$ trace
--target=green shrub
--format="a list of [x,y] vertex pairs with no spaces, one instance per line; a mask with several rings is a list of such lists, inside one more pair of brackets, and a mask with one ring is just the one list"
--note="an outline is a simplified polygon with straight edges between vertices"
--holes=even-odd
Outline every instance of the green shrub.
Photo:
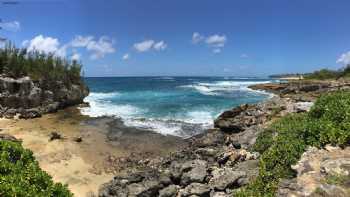
[[19,49],[15,47],[10,43],[7,43],[4,48],[0,48],[0,74],[3,75],[14,78],[19,78],[25,76],[30,76],[33,80],[37,81],[41,81],[42,84],[49,84],[53,81],[62,81],[68,86],[71,84],[81,84],[81,79],[80,75],[82,66],[76,61],[69,61],[60,57],[57,57],[52,54],[47,54],[41,53],[37,51],[30,51],[30,52],[25,49]]
[[74,196],[68,191],[67,186],[59,183],[54,183],[49,175],[45,172],[41,170],[31,151],[23,148],[20,143],[13,142],[7,141],[0,141],[0,196],[9,197],[15,196],[20,197],[30,197],[34,196],[43,197],[59,197]]
[[342,91],[329,93],[322,96],[318,99],[312,108],[309,113],[288,115],[276,121],[267,129],[259,135],[253,149],[262,153],[259,166],[259,175],[257,179],[244,188],[237,191],[235,195],[240,196],[274,196],[280,179],[285,178],[290,178],[295,176],[295,172],[291,169],[291,165],[295,164],[305,150],[307,146],[315,146],[322,147],[328,144],[347,146],[350,142],[350,92]]
[[274,131],[269,129],[267,129],[258,135],[258,136],[255,143],[252,148],[253,151],[261,153],[261,154],[267,150],[272,144],[273,143]]
[[304,78],[306,79],[317,80],[323,80],[334,79],[345,78],[349,78],[350,76],[350,65],[347,65],[345,68],[337,70],[323,69],[308,74],[304,74]]

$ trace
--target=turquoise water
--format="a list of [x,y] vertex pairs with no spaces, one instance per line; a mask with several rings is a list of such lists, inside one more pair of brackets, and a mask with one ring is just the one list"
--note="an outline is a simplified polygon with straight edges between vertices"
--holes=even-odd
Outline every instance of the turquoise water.
[[116,77],[110,78],[105,78],[86,78],[85,80],[89,87],[91,92],[86,101],[90,103],[90,107],[81,109],[82,113],[94,117],[106,115],[118,117],[122,119],[126,125],[153,130],[160,133],[187,137],[202,132],[203,130],[212,126],[214,118],[218,116],[223,111],[244,103],[255,103],[264,100],[271,95],[263,92],[250,90],[248,86],[254,84],[271,82],[271,79],[245,78],[209,77]]

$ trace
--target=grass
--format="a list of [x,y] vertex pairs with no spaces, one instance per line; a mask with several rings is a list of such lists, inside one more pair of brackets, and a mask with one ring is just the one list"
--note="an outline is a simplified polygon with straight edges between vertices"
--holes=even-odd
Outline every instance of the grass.
[[290,166],[296,163],[308,146],[314,146],[322,148],[327,144],[346,146],[350,145],[350,92],[344,91],[329,93],[322,96],[316,101],[310,112],[306,113],[289,115],[274,122],[271,126],[258,136],[256,143],[252,149],[262,154],[259,165],[259,176],[247,186],[237,191],[235,196],[275,196],[279,181],[284,178],[290,178],[295,177],[295,173]]

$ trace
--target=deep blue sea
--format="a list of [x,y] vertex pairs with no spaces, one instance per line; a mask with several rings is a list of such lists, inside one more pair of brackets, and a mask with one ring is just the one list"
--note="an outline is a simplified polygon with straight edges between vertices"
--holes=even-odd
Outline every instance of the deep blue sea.
[[188,137],[201,132],[205,129],[212,127],[213,121],[220,113],[233,107],[245,103],[256,103],[272,96],[264,92],[251,90],[247,87],[252,84],[273,82],[271,79],[255,78],[205,77],[104,77],[102,78],[84,78],[92,93],[84,100],[90,103],[90,107],[80,109],[82,113],[89,116],[96,117],[105,115],[118,117],[122,119],[126,125],[146,129],[153,130],[160,133],[174,135],[184,137]]

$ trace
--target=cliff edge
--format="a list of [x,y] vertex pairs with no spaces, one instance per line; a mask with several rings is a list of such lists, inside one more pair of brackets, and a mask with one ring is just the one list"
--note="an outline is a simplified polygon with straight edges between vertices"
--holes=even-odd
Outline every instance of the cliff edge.
[[0,76],[0,117],[11,118],[17,115],[21,118],[32,118],[39,117],[43,114],[57,111],[58,109],[82,103],[84,98],[89,94],[89,88],[82,82],[71,84],[67,84],[62,81],[57,80],[48,84],[43,81],[35,81],[28,77],[24,77],[16,79],[14,78]]

